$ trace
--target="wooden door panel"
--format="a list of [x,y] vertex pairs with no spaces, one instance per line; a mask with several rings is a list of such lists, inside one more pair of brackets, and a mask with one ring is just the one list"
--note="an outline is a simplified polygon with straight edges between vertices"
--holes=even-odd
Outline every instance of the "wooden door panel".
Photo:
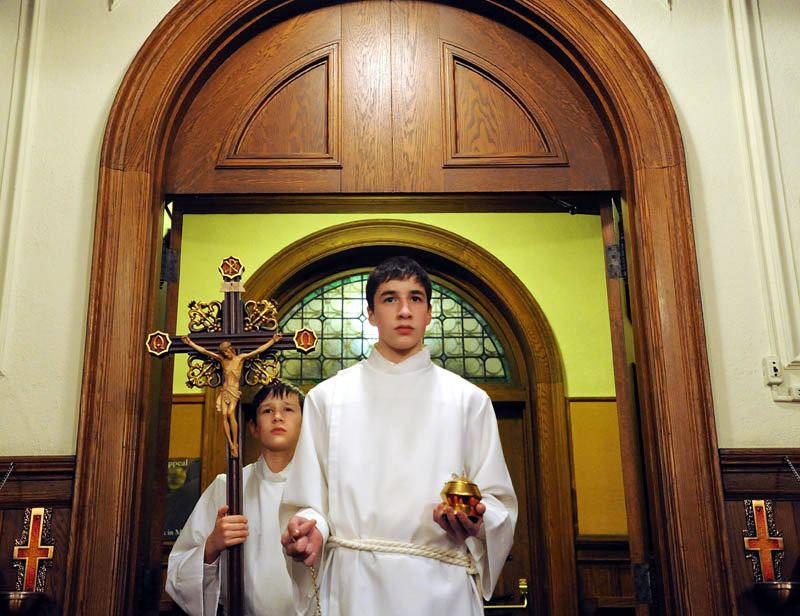
[[227,57],[213,60],[176,123],[166,175],[166,193],[366,192],[533,191],[607,190],[620,188],[618,160],[604,125],[578,81],[557,60],[532,29],[515,28],[467,10],[433,2],[374,0],[325,6],[240,35],[230,44]]
[[342,106],[343,119],[342,192],[387,192],[391,190],[392,178],[392,126],[390,48],[390,0],[374,0],[369,2],[346,3],[342,7]]
[[393,160],[393,190],[397,192],[442,192],[442,142],[441,119],[439,29],[440,11],[436,4],[424,2],[391,2],[392,37],[391,41]]
[[[445,96],[444,123],[456,127],[449,143],[468,141],[470,132],[484,134],[482,160],[464,160],[458,169],[452,160],[445,171],[445,191],[497,190],[501,186],[508,190],[604,190],[619,186],[617,155],[599,117],[590,100],[577,81],[539,41],[539,36],[533,31],[521,31],[465,9],[441,6],[442,13],[440,37],[444,45],[449,45],[457,62],[478,67],[508,96],[493,100],[488,95],[487,89],[467,89],[458,80],[459,75],[444,64],[442,73],[447,81],[442,87]],[[538,132],[547,139],[543,152],[516,150],[506,150],[502,139],[490,139],[490,135],[507,136],[522,131],[531,132],[530,124],[538,125]],[[519,113],[527,117],[527,122],[520,124]],[[455,96],[447,97],[448,91],[455,91]]]
[[236,48],[232,42],[229,55],[209,74],[193,99],[188,102],[175,131],[165,179],[167,193],[314,192],[339,192],[341,168],[339,148],[341,131],[339,42],[341,38],[341,11],[339,6],[329,6],[292,17],[256,32]]
[[[468,52],[444,43],[443,48],[443,60],[447,78],[444,85],[447,104],[445,122],[447,135],[445,166],[521,164],[567,164],[560,142],[544,117],[524,101],[522,92],[509,90],[506,83],[499,81],[490,70],[484,69],[478,58],[467,59]],[[507,119],[502,124],[495,120],[499,117]]]
[[275,75],[253,95],[228,130],[218,155],[217,169],[228,168],[316,167],[339,167],[339,119],[338,90],[339,69],[338,65],[339,45],[335,42],[307,54],[285,67]]

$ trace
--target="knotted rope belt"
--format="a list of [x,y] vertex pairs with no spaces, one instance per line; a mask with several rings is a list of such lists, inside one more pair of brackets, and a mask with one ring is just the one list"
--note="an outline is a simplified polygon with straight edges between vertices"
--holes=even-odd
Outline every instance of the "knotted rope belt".
[[469,552],[465,554],[454,550],[402,542],[370,539],[346,539],[335,536],[328,537],[327,544],[331,549],[339,547],[356,550],[378,552],[408,554],[434,559],[443,562],[464,567],[469,575],[477,575],[478,569],[472,556]]
[[[469,575],[477,575],[478,571],[474,559],[469,551],[465,554],[454,550],[401,542],[381,540],[359,539],[346,539],[330,535],[326,544],[330,549],[341,548],[366,551],[415,555],[434,559],[446,563],[464,567]],[[322,616],[319,586],[315,569],[312,565],[310,569],[316,602],[316,616]]]

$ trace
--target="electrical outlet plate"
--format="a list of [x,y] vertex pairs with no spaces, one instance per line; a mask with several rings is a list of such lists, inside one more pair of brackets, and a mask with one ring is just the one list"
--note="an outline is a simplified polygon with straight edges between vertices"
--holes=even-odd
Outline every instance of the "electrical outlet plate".
[[798,367],[796,362],[791,362],[788,366],[784,366],[777,356],[769,356],[763,358],[762,363],[764,382],[771,390],[774,402],[789,402],[800,403],[800,367]]
[[764,357],[762,362],[764,377],[766,385],[777,385],[783,383],[783,370],[780,360],[775,356]]

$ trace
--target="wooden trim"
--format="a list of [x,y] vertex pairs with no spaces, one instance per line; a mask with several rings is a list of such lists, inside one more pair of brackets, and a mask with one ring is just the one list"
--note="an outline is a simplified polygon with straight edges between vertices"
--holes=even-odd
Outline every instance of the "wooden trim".
[[753,448],[751,449],[720,449],[720,462],[725,500],[739,500],[755,498],[767,498],[777,500],[800,500],[800,485],[783,458],[788,457],[800,473],[800,448]]
[[764,469],[770,467],[782,467],[789,470],[783,458],[788,456],[794,465],[800,464],[800,448],[720,448],[719,452],[720,464],[724,472],[734,470]]
[[76,459],[74,455],[53,455],[49,456],[0,456],[0,475],[4,475],[10,464],[14,462],[14,468],[8,480],[22,475],[28,478],[44,479],[49,478],[55,478],[74,473]]
[[[735,612],[725,537],[721,480],[684,153],[677,119],[664,85],[638,41],[600,0],[487,0],[479,4],[507,19],[521,20],[540,31],[562,63],[579,76],[606,117],[620,151],[626,185],[623,197],[629,213],[628,252],[642,421],[643,448],[665,613],[725,615]],[[69,564],[65,613],[100,614],[132,613],[140,496],[148,486],[147,442],[153,435],[148,389],[154,361],[135,351],[154,324],[160,248],[162,177],[169,141],[183,103],[209,65],[220,58],[230,41],[258,21],[267,22],[276,8],[301,10],[299,1],[259,0],[199,0],[177,4],[153,31],[130,66],[110,111],[101,156],[78,439],[74,505],[71,527]],[[536,394],[539,409],[564,403],[563,386],[539,379]],[[566,434],[554,433],[540,436],[566,442]]]
[[202,404],[204,400],[204,394],[184,393],[176,393],[172,395],[172,403],[174,404],[178,403],[189,404]]
[[529,400],[530,393],[523,388],[512,384],[494,383],[477,383],[475,384],[485,391],[494,402],[512,402]]
[[579,566],[584,563],[625,565],[631,562],[628,537],[619,535],[578,535],[575,540],[576,558]]
[[527,192],[480,194],[457,193],[441,194],[387,194],[373,193],[361,195],[343,194],[217,195],[213,194],[193,195],[171,195],[167,197],[175,202],[184,214],[197,214],[218,212],[222,210],[231,213],[426,213],[442,212],[451,213],[474,212],[569,212],[598,216],[597,202],[608,202],[614,194],[604,191],[574,192],[569,193],[535,193]]
[[4,476],[10,464],[14,462],[14,468],[0,494],[0,509],[23,508],[34,506],[63,507],[70,507],[72,503],[73,484],[75,471],[75,455],[66,456],[32,456],[18,457],[0,456],[0,478]]

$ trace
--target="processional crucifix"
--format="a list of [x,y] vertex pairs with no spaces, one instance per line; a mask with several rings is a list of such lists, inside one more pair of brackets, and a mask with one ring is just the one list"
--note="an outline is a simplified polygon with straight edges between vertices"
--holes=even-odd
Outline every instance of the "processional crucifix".
[[[189,334],[177,340],[165,332],[157,331],[149,334],[146,343],[149,353],[158,357],[176,353],[189,353],[188,387],[219,387],[216,401],[217,411],[222,413],[228,449],[227,484],[227,502],[230,515],[240,515],[242,511],[242,469],[240,453],[243,432],[241,422],[240,385],[267,385],[278,376],[278,363],[274,351],[292,349],[307,353],[316,348],[317,336],[313,330],[304,327],[285,337],[277,331],[277,310],[274,302],[267,300],[242,302],[241,294],[245,290],[240,279],[245,269],[237,257],[231,256],[222,260],[219,269],[223,279],[224,300],[205,303],[193,301],[189,303]],[[228,548],[227,601],[227,613],[232,616],[241,616],[243,604],[242,595],[243,565],[241,544]]]

